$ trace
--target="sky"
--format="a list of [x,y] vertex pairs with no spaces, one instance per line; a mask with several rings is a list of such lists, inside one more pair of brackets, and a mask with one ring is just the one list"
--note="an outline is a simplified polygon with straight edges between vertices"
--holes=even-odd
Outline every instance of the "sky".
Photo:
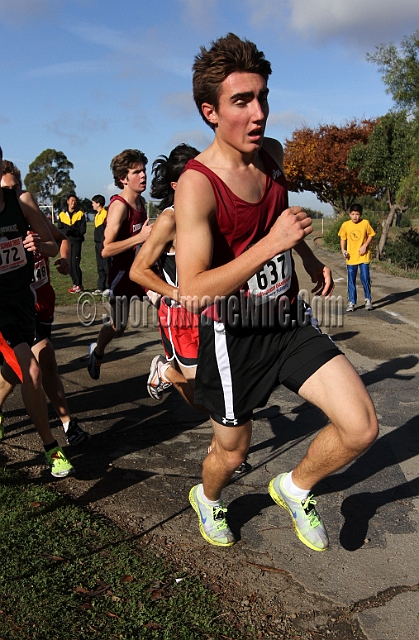
[[[210,47],[212,41],[231,32],[254,42],[272,64],[273,72],[269,80],[270,113],[265,134],[284,142],[300,126],[316,127],[320,124],[344,125],[348,121],[385,115],[393,105],[382,81],[377,65],[367,62],[366,53],[373,53],[379,44],[396,43],[419,27],[419,1],[399,0],[395,4],[382,0],[122,0],[0,0],[0,51],[3,62],[0,95],[0,144],[5,158],[16,163],[25,177],[29,165],[44,149],[52,148],[63,152],[75,167],[70,174],[77,187],[77,195],[84,199],[100,193],[107,199],[116,192],[109,166],[111,159],[125,148],[138,148],[148,157],[149,183],[152,162],[161,154],[168,155],[173,147],[184,141],[202,150],[212,141],[212,131],[202,120],[192,99],[190,69],[201,46]],[[331,206],[320,203],[313,194],[290,194],[290,204],[317,209],[331,215]]]

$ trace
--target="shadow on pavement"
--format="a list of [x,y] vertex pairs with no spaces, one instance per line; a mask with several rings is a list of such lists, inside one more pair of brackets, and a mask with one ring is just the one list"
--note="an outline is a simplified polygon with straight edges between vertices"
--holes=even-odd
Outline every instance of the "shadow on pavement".
[[418,294],[419,292],[419,288],[415,288],[417,289],[412,289],[408,291],[392,293],[378,300],[374,300],[374,308],[377,309],[383,308],[383,307],[394,304],[400,301],[408,298]]
[[[346,549],[352,551],[360,548],[365,542],[371,518],[377,514],[374,526],[384,532],[405,533],[414,531],[408,519],[408,515],[413,506],[410,499],[419,495],[419,480],[415,479],[409,482],[401,482],[387,487],[381,491],[364,491],[360,493],[353,493],[344,499],[341,510],[345,520],[340,536],[341,545]],[[389,470],[400,463],[418,455],[419,451],[419,440],[418,417],[416,416],[400,427],[384,435],[373,444],[369,450],[344,470],[321,481],[314,489],[316,495],[321,495],[342,492],[362,483],[364,488],[369,480],[374,488],[383,482],[379,474],[384,470]],[[385,506],[395,502],[399,502],[397,508],[379,511]],[[400,480],[404,480],[403,473],[399,472]],[[390,483],[393,477],[388,474]]]

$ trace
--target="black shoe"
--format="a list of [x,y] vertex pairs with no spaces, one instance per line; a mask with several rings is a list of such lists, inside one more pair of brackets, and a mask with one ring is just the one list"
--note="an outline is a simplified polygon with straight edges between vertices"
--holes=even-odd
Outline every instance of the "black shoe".
[[88,440],[91,435],[84,431],[78,424],[77,418],[71,418],[69,426],[65,434],[66,436],[67,443],[74,446],[79,444],[84,441]]

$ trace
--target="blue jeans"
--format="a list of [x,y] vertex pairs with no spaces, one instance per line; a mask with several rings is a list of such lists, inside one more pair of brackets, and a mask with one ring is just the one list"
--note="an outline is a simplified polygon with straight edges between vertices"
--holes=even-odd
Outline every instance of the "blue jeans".
[[348,281],[348,298],[351,303],[356,304],[357,300],[356,283],[356,278],[359,265],[360,271],[360,278],[364,291],[365,299],[371,300],[371,291],[370,278],[369,263],[361,263],[358,265],[347,265]]

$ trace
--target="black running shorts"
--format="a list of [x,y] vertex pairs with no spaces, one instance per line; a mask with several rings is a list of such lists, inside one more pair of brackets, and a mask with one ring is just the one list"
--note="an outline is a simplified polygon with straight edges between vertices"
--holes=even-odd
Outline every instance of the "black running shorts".
[[329,336],[321,333],[313,320],[304,326],[296,326],[288,330],[253,328],[246,329],[242,327],[235,329],[207,318],[200,325],[200,341],[195,389],[195,402],[206,407],[215,421],[228,426],[242,425],[250,419],[255,408],[265,406],[274,387],[281,384],[297,393],[304,382],[323,365],[341,352]]
[[25,342],[32,346],[35,339],[35,300],[33,292],[28,285],[28,288],[15,297],[4,297],[1,302],[0,309],[0,330],[8,344],[13,348],[19,344]]

